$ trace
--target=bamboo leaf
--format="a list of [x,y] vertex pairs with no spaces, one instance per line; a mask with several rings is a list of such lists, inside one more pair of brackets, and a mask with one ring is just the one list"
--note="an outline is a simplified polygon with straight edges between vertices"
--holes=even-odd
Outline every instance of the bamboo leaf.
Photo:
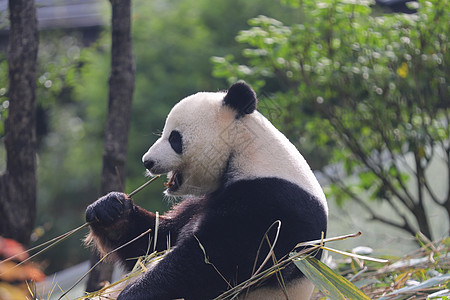
[[318,260],[312,257],[306,257],[304,258],[294,260],[295,264],[308,279],[327,296],[333,299],[339,300],[340,299],[352,299],[357,300],[359,299],[368,300],[370,299],[354,285],[346,279],[333,271],[327,266]]

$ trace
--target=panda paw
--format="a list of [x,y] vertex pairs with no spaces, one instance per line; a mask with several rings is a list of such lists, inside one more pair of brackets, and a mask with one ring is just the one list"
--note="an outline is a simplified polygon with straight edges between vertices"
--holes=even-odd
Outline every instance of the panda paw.
[[133,203],[131,199],[126,194],[117,192],[112,192],[100,198],[96,201],[87,207],[85,216],[88,223],[92,225],[96,225],[109,226],[115,223],[117,220],[127,218],[130,212],[133,207]]

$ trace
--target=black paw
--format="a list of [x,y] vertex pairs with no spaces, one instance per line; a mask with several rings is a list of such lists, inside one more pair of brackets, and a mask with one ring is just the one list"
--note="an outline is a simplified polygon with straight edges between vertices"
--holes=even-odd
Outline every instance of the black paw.
[[99,224],[107,226],[112,224],[121,218],[126,218],[133,207],[133,203],[131,199],[125,194],[117,192],[112,192],[100,198],[96,201],[87,207],[86,212],[86,222],[93,224]]

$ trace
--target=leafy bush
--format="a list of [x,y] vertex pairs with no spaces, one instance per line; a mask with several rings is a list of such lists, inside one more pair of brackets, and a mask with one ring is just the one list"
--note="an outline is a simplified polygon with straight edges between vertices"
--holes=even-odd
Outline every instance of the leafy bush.
[[[331,182],[329,192],[339,200],[351,198],[367,210],[372,218],[402,229],[413,235],[419,230],[431,239],[432,233],[424,202],[427,197],[447,211],[447,220],[450,215],[450,192],[437,193],[426,172],[432,162],[437,160],[443,168],[439,181],[448,183],[450,154],[449,135],[450,112],[449,77],[449,28],[450,14],[447,1],[418,1],[418,14],[410,15],[396,14],[379,16],[368,1],[304,0],[289,0],[287,4],[302,8],[301,23],[288,26],[277,20],[262,15],[249,21],[252,28],[239,33],[236,40],[248,46],[243,52],[247,64],[239,64],[231,57],[214,57],[215,76],[227,78],[231,83],[239,78],[247,80],[272,100],[267,106],[278,106],[278,115],[273,121],[296,142],[316,168],[323,169]],[[366,204],[365,198],[385,201],[398,216],[395,220],[388,219]],[[356,178],[345,182],[340,178],[356,174]],[[335,169],[324,166],[338,163]],[[414,177],[414,186],[408,185]]]

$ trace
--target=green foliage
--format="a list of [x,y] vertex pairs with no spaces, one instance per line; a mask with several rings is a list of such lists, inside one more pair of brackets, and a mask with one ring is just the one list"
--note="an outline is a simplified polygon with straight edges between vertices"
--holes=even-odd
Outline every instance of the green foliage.
[[[279,21],[263,16],[250,20],[251,29],[240,32],[236,40],[251,46],[242,53],[247,57],[248,65],[239,65],[229,57],[212,59],[216,65],[215,75],[234,81],[238,78],[244,78],[260,87],[275,79],[279,84],[278,90],[291,92],[289,104],[282,100],[282,105],[296,104],[289,107],[295,109],[290,115],[300,114],[303,118],[310,113],[319,112],[330,119],[332,125],[351,131],[343,133],[351,136],[357,132],[362,144],[366,144],[365,152],[383,147],[386,139],[393,140],[389,146],[400,152],[406,141],[411,150],[416,150],[426,137],[422,132],[427,126],[432,137],[441,140],[448,138],[448,133],[439,118],[446,112],[435,108],[448,108],[448,77],[447,33],[448,12],[445,8],[445,2],[421,2],[422,8],[417,16],[396,15],[373,18],[368,2],[345,2],[328,0],[319,2],[309,1],[288,1],[303,6],[303,23],[286,26]],[[311,129],[317,125],[302,121],[304,127]],[[379,131],[375,126],[392,129],[388,132]],[[435,26],[435,20],[441,25]],[[318,138],[323,143],[328,141]]]
[[[38,145],[38,188],[37,227],[31,239],[40,242],[63,233],[79,225],[84,222],[83,209],[97,197],[98,191],[97,187],[100,181],[101,159],[101,128],[99,133],[94,131],[88,110],[89,104],[76,98],[83,73],[83,67],[87,60],[82,49],[81,34],[62,32],[41,32],[37,74],[37,87],[38,109],[37,121]],[[88,251],[79,246],[85,232],[81,233],[57,247],[49,249],[45,254],[43,258],[51,257],[46,272],[50,272],[71,265],[71,261],[78,257],[87,258]]]
[[[392,205],[396,201],[412,211],[422,209],[425,189],[438,205],[445,205],[446,196],[439,199],[431,189],[423,173],[433,158],[448,154],[450,107],[449,69],[450,57],[448,52],[450,12],[447,8],[448,1],[419,1],[419,12],[414,15],[395,14],[376,17],[370,6],[371,2],[326,0],[322,1],[292,0],[285,3],[302,9],[301,24],[286,25],[278,20],[264,16],[260,16],[249,21],[251,28],[240,32],[236,39],[248,47],[243,52],[246,61],[245,65],[238,63],[232,56],[214,57],[215,75],[229,80],[244,79],[253,84],[263,93],[271,93],[271,98],[276,100],[282,111],[273,121],[296,142],[314,168],[322,168],[333,163],[342,165],[340,172],[327,173],[336,186],[330,189],[340,202],[344,198],[358,198],[360,194],[369,191],[369,198],[387,201]],[[416,215],[418,227],[406,221],[400,213],[402,221],[394,225],[414,234],[415,230],[420,230],[431,236],[427,225]],[[417,197],[407,187],[407,180],[413,176],[417,177],[419,188]],[[357,173],[357,178],[344,183],[340,178]],[[415,163],[411,166],[408,154],[412,155]]]

